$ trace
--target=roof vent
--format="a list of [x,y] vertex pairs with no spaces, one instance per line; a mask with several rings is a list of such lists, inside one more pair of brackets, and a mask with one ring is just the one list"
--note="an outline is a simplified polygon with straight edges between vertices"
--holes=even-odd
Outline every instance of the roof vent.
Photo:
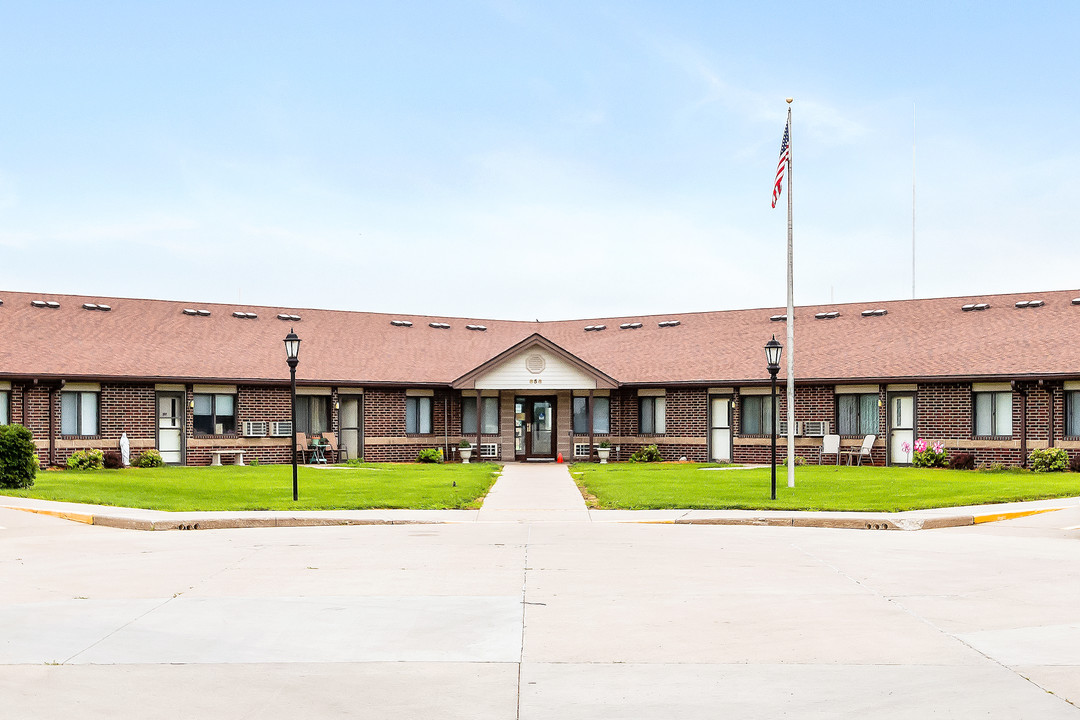
[[840,316],[839,311],[831,311],[829,312],[823,312],[815,314],[815,319],[833,319]]
[[974,310],[979,311],[985,310],[990,308],[990,305],[987,303],[979,303],[974,305]]
[[1040,307],[1044,305],[1044,301],[1040,300],[1029,300],[1027,301],[1019,301],[1015,303],[1015,308],[1034,307]]
[[476,331],[486,331],[487,327],[482,325],[466,325],[466,329]]
[[777,322],[781,322],[786,321],[787,317],[786,314],[780,314],[778,315],[774,315],[770,317],[770,321]]
[[591,331],[600,331],[606,329],[606,325],[600,324],[602,325],[593,325],[585,326],[584,330],[588,332]]
[[873,309],[871,310],[866,310],[861,312],[861,316],[865,317],[882,316],[887,314],[888,311],[885,309]]
[[277,315],[278,319],[297,322],[301,320],[301,316],[295,315],[282,313]]
[[412,321],[401,320],[391,320],[390,323],[391,325],[399,327],[412,327],[413,325]]
[[450,329],[450,325],[446,323],[435,322],[431,322],[428,326],[437,329]]
[[620,329],[638,329],[642,327],[642,322],[633,322],[631,323],[625,323],[620,325]]
[[666,321],[662,321],[658,322],[658,327],[662,328],[667,327],[672,327],[680,325],[682,321],[676,320],[670,320]]
[[87,310],[96,310],[98,309],[98,305],[94,303],[85,303],[81,306]]
[[50,308],[55,309],[60,307],[59,303],[54,301],[35,300],[31,301],[31,306],[42,308]]
[[966,312],[973,311],[979,311],[988,309],[991,306],[987,303],[978,303],[974,304],[969,304],[963,305],[961,309]]
[[[1080,298],[1075,298],[1071,301],[1073,305],[1080,305]],[[0,301],[0,304],[2,304],[2,301]]]
[[103,304],[98,304],[97,309],[100,311],[104,311],[106,312],[111,311],[111,306]]
[[210,310],[186,308],[182,310],[183,314],[191,316],[210,316]]
[[257,314],[248,312],[235,311],[231,314],[235,317],[243,319],[257,319]]

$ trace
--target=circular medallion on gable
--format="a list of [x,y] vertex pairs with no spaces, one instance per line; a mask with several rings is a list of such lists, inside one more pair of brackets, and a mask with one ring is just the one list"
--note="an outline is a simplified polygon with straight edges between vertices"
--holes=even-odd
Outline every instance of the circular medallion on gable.
[[529,355],[525,362],[526,369],[533,374],[539,374],[545,369],[546,365],[545,359],[540,355]]

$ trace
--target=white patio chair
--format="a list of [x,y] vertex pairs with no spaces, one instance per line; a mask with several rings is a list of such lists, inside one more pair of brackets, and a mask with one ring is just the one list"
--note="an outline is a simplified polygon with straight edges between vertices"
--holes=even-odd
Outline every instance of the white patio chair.
[[840,455],[840,447],[841,437],[837,434],[828,434],[823,436],[823,443],[821,451],[819,455],[819,465],[822,464],[822,456],[829,454],[836,456],[836,464],[839,465]]
[[876,439],[876,435],[870,435],[866,435],[860,447],[847,450],[841,453],[847,457],[847,464],[851,466],[851,461],[853,457],[858,457],[858,465],[861,465],[863,458],[868,456],[873,463],[871,451],[874,443]]

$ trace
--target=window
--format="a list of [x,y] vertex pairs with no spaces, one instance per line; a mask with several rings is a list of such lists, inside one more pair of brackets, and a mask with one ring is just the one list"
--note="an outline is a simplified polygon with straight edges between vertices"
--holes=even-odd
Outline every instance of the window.
[[430,434],[432,430],[432,397],[406,397],[406,433],[413,434]]
[[235,395],[229,394],[194,394],[194,431],[199,434],[208,435],[215,435],[234,434],[236,429],[235,412]]
[[95,392],[61,392],[61,435],[94,436],[99,434],[99,394]]
[[666,398],[661,396],[653,397],[639,397],[639,434],[661,434],[666,432]]
[[1065,436],[1074,437],[1080,436],[1080,391],[1066,391],[1066,415]]
[[[499,434],[499,410],[497,397],[483,397],[483,434]],[[476,397],[462,397],[462,434],[475,434],[477,429],[476,408]]]
[[9,407],[9,395],[8,391],[0,391],[0,425],[5,425],[10,424]]
[[772,411],[771,395],[753,395],[751,396],[741,396],[741,434],[748,435],[766,435],[771,434],[770,426]]
[[[608,434],[610,430],[610,402],[608,397],[593,397],[593,434]],[[588,434],[588,397],[573,397],[573,433],[580,435]]]
[[297,396],[296,401],[296,421],[297,425],[296,432],[302,432],[311,437],[330,430],[330,396]]
[[837,421],[838,431],[840,435],[864,436],[870,434],[878,434],[879,424],[878,396],[875,392],[866,394],[837,394]]
[[1012,436],[1012,392],[975,392],[974,397],[974,415],[975,435],[980,436]]

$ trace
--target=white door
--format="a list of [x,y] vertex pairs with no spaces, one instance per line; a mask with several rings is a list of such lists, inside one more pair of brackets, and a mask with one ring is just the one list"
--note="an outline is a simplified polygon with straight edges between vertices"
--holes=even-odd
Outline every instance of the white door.
[[157,428],[157,446],[164,462],[168,464],[182,464],[182,442],[183,420],[182,411],[183,405],[182,396],[177,394],[159,394],[157,400],[158,415]]
[[714,462],[731,462],[731,399],[727,397],[712,397],[710,411],[710,459]]
[[362,458],[362,449],[361,445],[362,431],[361,418],[362,398],[357,396],[342,396],[340,403],[339,418],[340,447],[346,451],[349,459]]
[[915,438],[914,395],[892,395],[889,400],[889,423],[890,431],[889,442],[890,464],[909,464],[911,460]]

